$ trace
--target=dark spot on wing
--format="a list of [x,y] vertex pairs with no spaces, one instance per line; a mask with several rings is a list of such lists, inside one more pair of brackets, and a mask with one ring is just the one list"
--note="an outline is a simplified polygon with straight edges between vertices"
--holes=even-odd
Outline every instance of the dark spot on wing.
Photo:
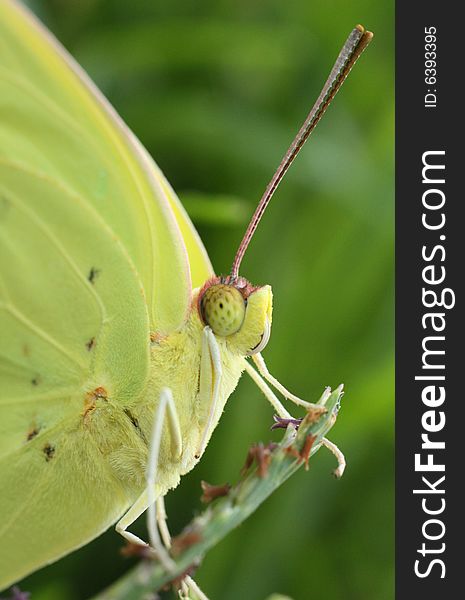
[[31,380],[31,384],[34,386],[38,386],[40,382],[40,376],[36,375],[38,376],[34,376]]
[[96,268],[92,267],[90,270],[90,271],[87,278],[91,284],[95,284],[94,283],[97,277],[100,273],[100,270]]
[[30,441],[37,436],[40,430],[39,427],[38,427],[34,425],[34,426],[31,427],[27,434],[27,438],[25,439],[28,441]]
[[88,351],[92,350],[95,344],[95,337],[92,337],[86,344],[86,346]]
[[129,409],[124,409],[124,412],[129,419],[136,430],[137,432],[144,441],[146,441],[146,440],[145,436],[140,427],[138,419],[133,415]]
[[55,454],[55,447],[53,446],[49,443],[47,443],[43,448],[43,452],[45,456],[47,462],[48,462],[53,459],[53,458]]

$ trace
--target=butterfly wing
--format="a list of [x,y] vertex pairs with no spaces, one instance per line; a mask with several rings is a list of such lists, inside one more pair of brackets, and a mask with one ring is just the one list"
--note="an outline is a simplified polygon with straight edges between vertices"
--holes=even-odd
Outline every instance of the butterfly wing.
[[[168,333],[182,325],[189,307],[192,283],[197,287],[213,272],[205,251],[180,203],[157,167],[82,71],[42,26],[23,8],[11,0],[0,1],[0,461],[0,539],[0,588],[92,539],[114,522],[134,499],[134,490],[121,485],[83,423],[90,405],[110,401],[123,406],[139,398],[149,374],[149,331]],[[109,436],[118,436],[130,459],[132,448],[117,427]],[[104,387],[104,399],[94,391]]]
[[2,109],[4,121],[7,125],[2,128],[0,146],[10,159],[18,161],[60,180],[89,201],[113,230],[127,250],[142,280],[150,313],[151,327],[166,334],[184,321],[190,298],[189,264],[185,248],[192,253],[192,264],[196,271],[196,283],[212,273],[211,266],[200,242],[175,196],[164,178],[139,143],[81,69],[50,34],[23,9],[10,0],[2,1],[1,48]]
[[[92,539],[116,520],[132,501],[131,490],[125,489],[109,468],[105,455],[86,424],[86,412],[92,405],[92,391],[101,387],[113,403],[129,403],[140,395],[147,377],[149,363],[147,338],[149,330],[148,314],[138,276],[120,242],[87,203],[59,185],[55,180],[0,159],[1,202],[0,233],[1,272],[0,295],[0,514],[0,588]],[[97,255],[101,271],[92,283],[88,277]],[[124,447],[126,441],[119,431],[113,431],[116,440]],[[114,281],[122,291],[116,295]]]

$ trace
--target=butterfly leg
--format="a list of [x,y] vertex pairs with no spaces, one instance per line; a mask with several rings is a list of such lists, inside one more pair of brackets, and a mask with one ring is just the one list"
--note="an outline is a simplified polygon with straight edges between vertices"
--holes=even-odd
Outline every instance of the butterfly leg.
[[157,524],[164,547],[169,550],[171,546],[171,536],[167,524],[167,516],[165,507],[164,496],[159,496],[156,500],[156,514]]
[[[164,518],[157,519],[157,499],[155,493],[155,489],[157,481],[158,461],[163,428],[167,420],[170,431],[174,455],[179,456],[182,451],[182,439],[179,421],[171,390],[165,387],[161,393],[158,407],[155,415],[151,439],[146,478],[147,482],[147,487],[135,503],[116,525],[116,529],[125,539],[131,543],[147,546],[148,544],[127,530],[127,529],[145,510],[149,510],[147,516],[150,545],[166,569],[173,570],[174,563],[162,542],[157,526]],[[162,537],[166,538],[167,527],[165,522],[165,529],[161,529]]]
[[210,435],[212,430],[212,425],[218,409],[218,404],[220,393],[220,386],[222,375],[222,366],[220,350],[214,334],[208,325],[203,329],[202,338],[202,345],[199,398],[198,402],[200,406],[208,406],[208,413],[206,423],[198,449],[196,453],[196,458],[200,458],[205,450]]
[[[162,543],[157,525],[157,505],[155,493],[155,488],[157,479],[159,452],[160,448],[164,424],[167,416],[172,442],[173,452],[176,457],[180,456],[182,452],[182,435],[178,416],[171,389],[167,388],[163,388],[161,392],[160,399],[153,425],[147,471],[147,485],[148,507],[147,521],[150,543],[160,557],[163,556],[162,562],[172,566],[173,562],[169,556],[165,547]],[[164,510],[164,502],[162,505]]]
[[262,392],[273,407],[279,416],[284,419],[292,419],[292,415],[287,411],[271,389],[260,375],[249,363],[250,362],[245,361],[245,369],[255,383]]
[[346,463],[344,455],[336,445],[332,442],[326,438],[321,439],[321,445],[325,446],[330,452],[334,455],[338,462],[338,467],[333,471],[334,475],[337,479],[341,478],[343,474],[346,467]]
[[186,576],[181,585],[181,588],[179,592],[179,596],[181,600],[190,600],[191,598],[189,592],[192,591],[195,595],[196,600],[209,600],[208,598],[202,591],[196,583],[190,576]]
[[136,545],[147,546],[148,544],[137,536],[126,530],[137,518],[147,510],[148,503],[146,491],[144,492],[118,522],[115,527],[116,531],[126,540],[130,543]]
[[[157,511],[156,510],[157,517],[157,523],[164,546],[168,551],[171,547],[171,536],[167,524],[167,517],[164,500],[164,497],[161,496],[156,499]],[[208,600],[207,596],[202,591],[193,579],[187,575],[181,583],[179,594],[180,599],[185,600],[190,600],[190,591],[194,592],[195,595],[198,600]]]
[[251,356],[253,360],[263,378],[269,383],[287,399],[293,402],[293,403],[306,409],[314,408],[318,405],[310,403],[289,392],[278,380],[271,375],[261,354],[258,353]]
[[[292,416],[287,411],[267,384],[264,379],[275,383],[274,387],[283,393],[285,397],[306,408],[311,408],[324,405],[331,392],[330,388],[326,388],[317,404],[308,403],[296,397],[289,392],[273,377],[269,373],[263,359],[260,354],[252,356],[259,369],[260,374],[246,361],[245,369],[274,408],[280,417],[287,420],[294,420]],[[334,475],[338,478],[342,477],[346,464],[345,457],[338,447],[332,442],[326,438],[321,439],[321,445],[327,448],[336,458],[338,462],[338,467],[334,470]],[[258,362],[254,357],[259,357]],[[298,403],[294,399],[299,401]]]

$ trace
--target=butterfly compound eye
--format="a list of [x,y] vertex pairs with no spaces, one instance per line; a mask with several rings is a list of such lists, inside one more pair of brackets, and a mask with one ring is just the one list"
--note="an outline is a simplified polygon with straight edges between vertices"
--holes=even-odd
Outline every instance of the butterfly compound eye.
[[200,302],[201,313],[205,323],[210,326],[214,334],[220,336],[225,337],[236,333],[241,327],[245,317],[246,303],[240,291],[231,285],[221,284],[209,286],[204,292]]

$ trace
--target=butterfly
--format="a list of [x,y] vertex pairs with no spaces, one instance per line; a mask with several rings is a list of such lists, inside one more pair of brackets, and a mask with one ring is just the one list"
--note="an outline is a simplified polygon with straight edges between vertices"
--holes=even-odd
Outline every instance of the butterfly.
[[316,103],[267,188],[248,227],[228,275],[217,277],[202,243],[185,210],[157,165],[79,66],[29,11],[13,0],[1,0],[0,9],[0,505],[0,589],[89,542],[115,523],[117,531],[132,543],[145,543],[127,529],[148,508],[150,543],[169,567],[169,537],[164,519],[163,497],[197,464],[243,371],[247,371],[282,419],[292,418],[273,393],[271,386],[298,405],[308,408],[310,404],[289,393],[269,372],[261,354],[270,337],[272,317],[272,292],[269,285],[255,286],[238,273],[242,259],[273,192],[373,35],[358,26],[351,32]]

